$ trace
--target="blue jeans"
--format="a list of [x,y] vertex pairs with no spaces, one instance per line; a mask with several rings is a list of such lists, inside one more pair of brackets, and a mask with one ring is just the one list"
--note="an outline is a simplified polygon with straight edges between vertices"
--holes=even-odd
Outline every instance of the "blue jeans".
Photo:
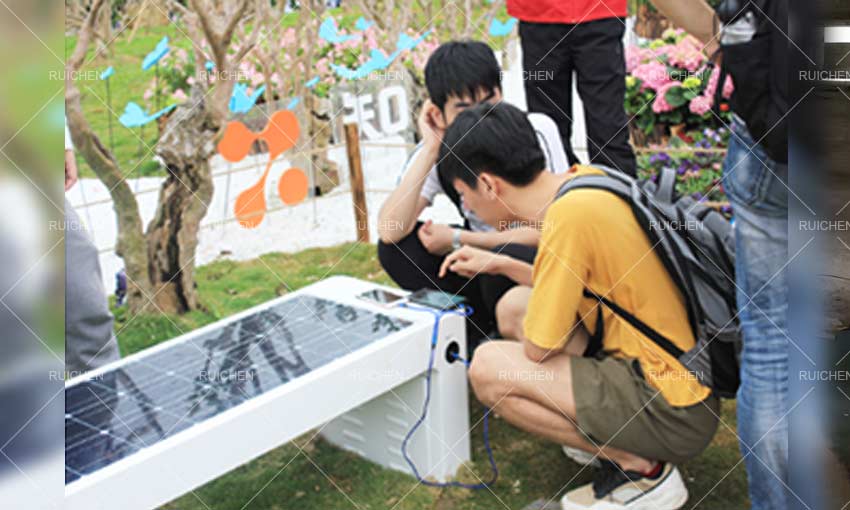
[[741,384],[737,397],[738,431],[749,479],[749,494],[753,510],[782,510],[787,508],[788,458],[788,428],[786,416],[788,408],[788,342],[786,316],[788,311],[786,264],[788,260],[788,246],[787,189],[780,178],[787,180],[787,165],[772,161],[761,147],[756,145],[742,121],[735,119],[724,168],[723,184],[732,206],[735,220],[737,298],[744,341],[741,365]]

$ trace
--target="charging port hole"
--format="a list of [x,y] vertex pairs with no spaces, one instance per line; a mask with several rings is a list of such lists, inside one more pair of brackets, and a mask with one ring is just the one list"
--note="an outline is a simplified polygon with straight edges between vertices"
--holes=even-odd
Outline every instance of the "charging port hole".
[[457,356],[459,355],[460,351],[459,344],[455,341],[451,341],[446,348],[446,352],[445,356],[448,363],[453,363],[458,360]]

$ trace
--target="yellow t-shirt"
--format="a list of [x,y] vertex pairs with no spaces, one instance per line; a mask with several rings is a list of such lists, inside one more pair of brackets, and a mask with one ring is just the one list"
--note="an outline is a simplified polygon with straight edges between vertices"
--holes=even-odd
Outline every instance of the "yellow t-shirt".
[[[592,333],[597,330],[598,305],[602,310],[604,329],[602,348],[611,356],[638,359],[647,381],[673,406],[687,406],[700,402],[710,394],[710,389],[704,386],[673,357],[605,306],[583,295],[584,288],[588,288],[628,311],[686,352],[695,344],[683,298],[652,246],[643,228],[638,224],[628,203],[610,192],[593,189],[578,189],[569,192],[551,205],[546,213],[540,242],[533,270],[533,288],[524,324],[525,336],[536,345],[548,349],[559,349],[565,345],[578,320]],[[575,166],[569,172],[573,176],[603,172],[591,167]]]

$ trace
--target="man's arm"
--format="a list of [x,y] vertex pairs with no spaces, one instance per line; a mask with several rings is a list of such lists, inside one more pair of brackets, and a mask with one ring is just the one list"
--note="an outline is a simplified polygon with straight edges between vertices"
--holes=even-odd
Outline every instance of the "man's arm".
[[440,123],[441,113],[437,107],[427,99],[418,118],[419,131],[422,137],[422,146],[405,172],[397,188],[391,193],[380,210],[378,218],[378,231],[381,241],[388,243],[396,243],[412,231],[420,214],[429,205],[429,201],[421,195],[422,188],[431,170],[437,161],[444,131]]
[[650,0],[656,9],[673,23],[695,37],[706,45],[705,50],[709,56],[715,52],[719,45],[716,35],[715,10],[703,0]]
[[428,200],[420,194],[427,176],[437,158],[436,153],[430,153],[430,149],[423,146],[406,172],[398,186],[385,201],[378,215],[378,233],[381,240],[385,243],[394,243],[398,242],[412,231],[420,214],[429,204]]
[[523,227],[501,231],[477,232],[467,230],[442,224],[436,224],[429,221],[418,232],[419,237],[428,252],[437,255],[442,255],[452,251],[455,236],[458,232],[460,244],[489,251],[506,244],[521,244],[535,247],[539,244],[540,235],[539,231],[533,228]]
[[479,274],[496,274],[505,276],[522,285],[531,286],[533,269],[532,265],[520,260],[515,259],[507,255],[491,253],[491,251],[469,246],[464,246],[450,254],[444,260],[438,274],[440,278],[444,277],[449,270],[467,278],[471,278]]
[[540,234],[539,230],[529,227],[520,227],[498,231],[481,232],[465,231],[461,231],[460,240],[463,245],[469,245],[485,249],[492,249],[498,246],[511,243],[532,246],[537,246],[540,239]]

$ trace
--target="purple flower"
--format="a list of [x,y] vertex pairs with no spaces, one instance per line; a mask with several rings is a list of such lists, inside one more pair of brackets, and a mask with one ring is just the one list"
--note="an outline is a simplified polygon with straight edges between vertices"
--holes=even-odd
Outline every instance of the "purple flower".
[[665,152],[658,152],[660,153],[655,153],[650,156],[650,164],[666,163],[666,162],[670,161],[670,156]]

